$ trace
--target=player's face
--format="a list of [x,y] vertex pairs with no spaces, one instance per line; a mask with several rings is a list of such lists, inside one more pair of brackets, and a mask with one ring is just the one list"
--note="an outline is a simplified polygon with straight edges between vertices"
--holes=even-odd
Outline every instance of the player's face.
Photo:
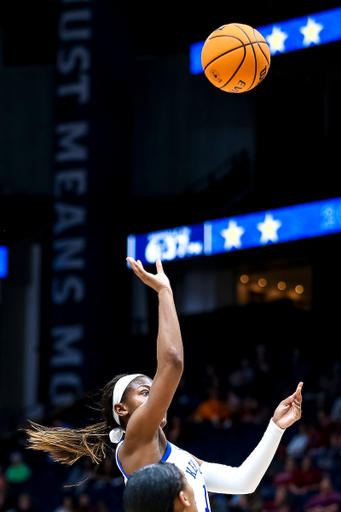
[[127,392],[127,398],[126,400],[130,410],[132,412],[144,403],[148,398],[150,389],[152,384],[152,380],[146,376],[142,376],[132,381]]
[[[151,386],[152,386],[152,381],[149,377],[145,376],[141,376],[133,381],[130,386],[127,392],[127,397],[126,401],[128,406],[130,415],[139,407],[146,402],[148,398]],[[165,416],[160,425],[163,429],[167,422],[166,416]]]

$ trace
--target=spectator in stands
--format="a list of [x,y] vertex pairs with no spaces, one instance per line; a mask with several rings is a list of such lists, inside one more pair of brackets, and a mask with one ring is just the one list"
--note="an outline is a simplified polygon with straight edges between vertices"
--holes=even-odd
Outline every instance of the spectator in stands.
[[309,434],[309,441],[307,446],[307,450],[311,456],[320,453],[326,449],[330,444],[330,436],[333,429],[334,428],[329,415],[323,408],[318,408],[316,416],[316,421],[311,426]]
[[318,409],[324,409],[330,411],[334,401],[335,397],[335,383],[333,377],[327,374],[322,374],[317,377],[317,385],[316,404]]
[[302,458],[301,465],[299,469],[293,482],[290,487],[290,491],[295,494],[306,495],[319,490],[320,484],[322,480],[322,474],[321,470],[312,463],[312,458],[306,455]]
[[306,502],[305,507],[305,512],[339,512],[341,508],[341,493],[334,490],[333,486],[329,477],[324,477],[320,483],[320,488],[318,493],[314,495]]
[[292,457],[287,457],[285,461],[285,465],[283,471],[278,473],[274,476],[273,483],[275,487],[284,487],[288,490],[290,485],[292,485],[297,477],[298,473],[298,470],[295,459]]
[[239,365],[235,370],[230,373],[228,381],[230,387],[234,389],[238,395],[243,397],[250,393],[254,380],[255,375],[253,365],[250,359],[244,356],[240,361]]
[[231,389],[229,389],[227,393],[227,399],[226,397],[227,406],[229,413],[229,419],[228,419],[224,422],[224,426],[229,427],[227,426],[232,426],[234,424],[239,423],[242,404],[242,401],[240,397]]
[[23,493],[18,496],[17,501],[17,505],[13,508],[5,512],[35,512],[35,510],[32,506],[31,501],[31,496],[27,493]]
[[22,454],[19,452],[12,452],[10,456],[10,463],[5,473],[6,479],[10,484],[14,483],[18,483],[25,482],[29,480],[31,476],[31,470],[28,465],[24,462]]
[[268,416],[267,409],[263,406],[261,406],[257,398],[253,396],[249,395],[242,399],[241,407],[239,415],[240,421],[243,423],[263,424]]
[[116,463],[115,465],[112,457],[106,457],[100,464],[97,472],[94,473],[92,477],[95,481],[102,483],[104,485],[110,485],[117,474]]
[[198,407],[193,414],[193,420],[196,422],[209,421],[216,425],[220,425],[224,423],[229,417],[229,411],[227,406],[227,402],[222,400],[219,396],[219,391],[216,387],[212,387],[207,390],[207,397]]
[[[258,488],[254,492],[250,494],[246,494],[236,495],[232,496],[229,501],[228,504],[227,512],[261,512],[263,505],[263,500],[261,496],[260,489]],[[214,512],[213,507],[212,508],[212,512]]]
[[64,496],[63,500],[62,505],[56,508],[54,512],[74,512],[75,510],[74,504],[74,500],[72,496],[66,495],[68,496]]
[[249,507],[248,495],[236,495],[238,496],[233,496],[228,506],[228,511],[231,512],[252,512],[252,510],[250,506]]
[[317,465],[322,469],[330,470],[333,465],[338,465],[336,466],[341,467],[341,426],[333,429],[330,434],[329,441],[329,445],[322,451],[316,457],[317,461]]
[[85,493],[82,493],[78,498],[78,503],[76,507],[76,512],[97,512],[97,507],[93,506],[91,503],[89,495]]
[[94,466],[92,462],[90,457],[85,457],[73,465],[71,470],[68,475],[66,480],[66,484],[71,486],[76,485],[75,489],[75,493],[78,494],[84,492],[89,484],[89,479],[94,471]]
[[31,469],[28,465],[23,459],[23,455],[19,452],[12,452],[10,455],[10,462],[5,472],[5,476],[7,485],[7,497],[10,503],[15,503],[16,499],[19,495],[23,494],[29,491],[29,486],[31,475]]
[[305,451],[308,446],[310,439],[310,432],[309,425],[305,423],[300,423],[298,427],[298,432],[289,442],[287,446],[287,455],[294,457],[302,457]]
[[264,501],[263,505],[262,512],[277,512],[282,511],[285,506],[290,506],[288,491],[285,486],[279,486],[276,490],[274,497],[272,499]]
[[308,456],[304,456],[301,462],[301,466],[294,471],[292,477],[292,481],[287,484],[287,490],[290,496],[292,505],[295,510],[301,511],[303,506],[308,499],[319,490],[320,483],[322,479],[322,474],[320,470],[312,464],[312,459]]

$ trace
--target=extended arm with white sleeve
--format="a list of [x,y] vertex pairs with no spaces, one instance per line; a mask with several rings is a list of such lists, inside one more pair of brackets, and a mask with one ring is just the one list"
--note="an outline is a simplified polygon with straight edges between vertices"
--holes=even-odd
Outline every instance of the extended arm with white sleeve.
[[203,462],[200,468],[203,474],[208,491],[216,493],[229,494],[248,494],[254,492],[269,466],[277,449],[285,429],[280,429],[271,418],[268,427],[259,443],[246,460],[238,467],[232,467],[222,464]]

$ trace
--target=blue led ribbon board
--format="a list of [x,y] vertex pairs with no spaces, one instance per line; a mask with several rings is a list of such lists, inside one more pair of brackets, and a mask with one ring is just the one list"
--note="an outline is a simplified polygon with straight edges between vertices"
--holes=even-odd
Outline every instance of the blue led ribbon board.
[[[264,26],[256,28],[263,36],[269,45],[271,55],[286,53],[307,48],[311,46],[320,45],[336,41],[341,40],[341,6],[333,9],[327,10]],[[201,51],[205,41],[190,44],[190,73],[197,74],[203,73],[201,61]]]
[[0,278],[4,278],[7,277],[8,269],[8,251],[7,247],[3,246],[0,246]]
[[187,257],[200,256],[204,254],[204,224],[197,224],[199,225],[186,226],[153,233],[149,233],[140,235],[130,235],[128,238],[128,256],[141,260],[142,263],[155,263],[158,258],[165,260],[170,260],[181,259]]
[[127,255],[140,260],[145,264],[155,263],[158,258],[169,261],[205,255],[211,255],[281,243],[339,233],[341,232],[341,197],[269,210],[209,221],[201,224],[180,227],[157,232],[128,236]]

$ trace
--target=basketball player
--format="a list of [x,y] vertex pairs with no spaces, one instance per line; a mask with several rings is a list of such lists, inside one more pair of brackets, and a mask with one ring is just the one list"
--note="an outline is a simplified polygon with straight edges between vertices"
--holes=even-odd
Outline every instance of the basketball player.
[[134,472],[128,481],[123,494],[123,500],[125,512],[197,512],[193,490],[187,481],[184,474],[173,464],[165,462],[157,462],[146,466]]
[[90,455],[96,464],[106,456],[109,440],[116,445],[116,460],[126,482],[135,471],[145,466],[161,461],[173,462],[185,474],[187,481],[193,489],[198,512],[208,512],[210,508],[207,491],[230,494],[242,494],[251,493],[255,490],[273,458],[285,429],[301,418],[302,383],[299,383],[295,392],[279,404],[259,444],[241,466],[237,468],[203,461],[168,442],[162,428],[166,425],[166,414],[183,372],[183,348],[181,334],[171,287],[160,260],[156,262],[157,273],[153,274],[145,271],[141,262],[128,258],[134,272],[146,285],[151,287],[158,293],[159,305],[159,328],[157,342],[157,370],[153,380],[142,374],[118,375],[104,387],[101,401],[102,411],[105,421],[82,429],[70,429],[50,428],[32,424],[32,429],[28,430],[30,448],[48,451],[54,460],[71,465],[83,455]]

